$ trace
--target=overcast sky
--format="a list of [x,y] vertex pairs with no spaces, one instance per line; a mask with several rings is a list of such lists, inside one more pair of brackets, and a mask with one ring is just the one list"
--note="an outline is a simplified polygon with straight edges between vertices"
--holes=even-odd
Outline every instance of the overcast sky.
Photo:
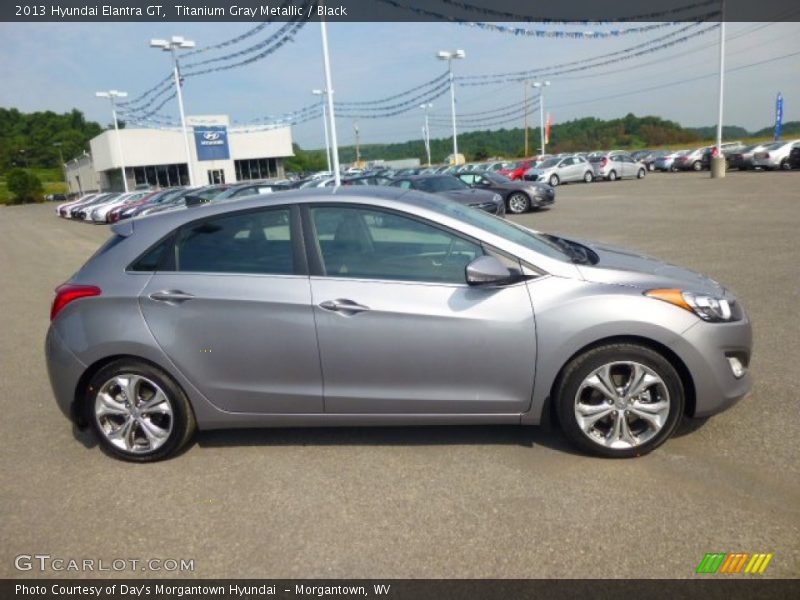
[[[0,107],[15,107],[23,111],[80,109],[91,119],[107,125],[111,120],[107,101],[94,98],[94,91],[116,88],[137,96],[170,72],[169,56],[146,46],[150,38],[182,34],[202,46],[218,43],[254,27],[247,23],[81,23],[1,24],[0,34]],[[609,39],[583,40],[519,37],[448,23],[333,23],[328,25],[334,87],[338,101],[360,101],[380,98],[412,88],[444,72],[446,65],[434,57],[437,50],[463,48],[468,57],[453,64],[456,74],[488,74],[538,68],[613,52],[664,34],[669,28]],[[718,31],[713,32],[653,54],[598,69],[552,78],[545,103],[555,123],[581,117],[616,118],[631,112],[637,115],[657,115],[690,126],[714,125],[717,111]],[[309,90],[324,86],[319,23],[309,23],[293,42],[261,61],[236,69],[187,79],[184,90],[187,114],[226,114],[243,124],[263,115],[286,113],[315,101]],[[800,23],[731,23],[727,25],[726,122],[753,130],[774,124],[775,94],[784,93],[784,121],[800,120]],[[522,83],[457,88],[458,110],[466,114],[486,111],[523,101]],[[406,116],[358,121],[363,143],[419,139],[423,113],[419,108]],[[321,122],[314,121],[296,126],[294,138],[304,148],[323,147]],[[340,145],[354,143],[352,119],[337,119]],[[274,24],[236,47],[245,47],[262,39],[279,27]],[[450,115],[447,95],[436,100],[433,114]],[[737,67],[793,53],[791,57],[736,71]],[[449,136],[447,124],[432,126],[432,137]],[[177,106],[173,99],[159,113],[177,118]],[[683,83],[679,81],[706,75],[710,76]]]

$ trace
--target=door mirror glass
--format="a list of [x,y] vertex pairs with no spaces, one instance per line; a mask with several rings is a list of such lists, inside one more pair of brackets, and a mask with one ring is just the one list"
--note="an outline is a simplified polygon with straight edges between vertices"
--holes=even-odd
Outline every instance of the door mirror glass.
[[496,257],[484,255],[477,258],[470,262],[466,267],[466,279],[468,284],[476,286],[483,285],[501,285],[512,280],[512,273]]

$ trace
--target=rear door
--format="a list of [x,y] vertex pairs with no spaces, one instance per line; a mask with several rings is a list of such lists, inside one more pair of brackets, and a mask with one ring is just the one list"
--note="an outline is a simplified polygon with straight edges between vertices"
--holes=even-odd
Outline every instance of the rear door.
[[147,254],[133,267],[138,270],[156,270],[139,299],[143,315],[156,341],[175,365],[213,404],[226,411],[252,413],[322,413],[322,383],[309,280],[301,242],[299,209],[293,205],[229,213],[196,221],[183,227],[170,239]]
[[465,265],[487,251],[477,242],[408,215],[358,205],[331,204],[310,206],[305,216],[306,238],[310,241],[311,285],[324,382],[326,413],[460,414],[517,414],[527,410],[531,399],[536,349],[533,311],[525,283],[493,288],[469,287],[465,280]]

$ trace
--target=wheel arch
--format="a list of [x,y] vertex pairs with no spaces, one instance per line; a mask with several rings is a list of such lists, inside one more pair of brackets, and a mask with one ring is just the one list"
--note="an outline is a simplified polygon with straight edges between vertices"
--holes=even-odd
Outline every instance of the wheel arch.
[[696,393],[694,380],[688,368],[684,362],[677,354],[664,344],[650,338],[634,335],[620,335],[601,338],[585,345],[576,351],[564,362],[550,386],[548,396],[542,406],[541,423],[553,426],[559,426],[557,415],[554,405],[555,399],[555,391],[561,382],[567,365],[578,356],[593,349],[601,346],[626,343],[644,346],[662,355],[676,370],[681,380],[685,395],[684,416],[691,416],[695,414],[696,400]]
[[89,383],[96,374],[102,369],[108,365],[119,360],[133,360],[144,363],[162,372],[170,378],[175,385],[179,387],[184,394],[188,397],[184,388],[169,371],[162,366],[142,356],[133,354],[121,353],[104,357],[97,360],[88,366],[78,380],[75,388],[71,410],[72,420],[79,429],[85,429],[88,425],[85,418],[84,404],[86,401],[86,393],[88,390]]

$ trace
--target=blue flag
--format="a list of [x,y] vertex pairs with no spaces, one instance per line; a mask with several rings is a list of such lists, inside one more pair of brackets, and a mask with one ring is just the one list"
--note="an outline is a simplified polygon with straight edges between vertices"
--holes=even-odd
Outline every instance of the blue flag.
[[782,128],[783,108],[783,99],[780,91],[777,96],[776,103],[776,109],[775,132],[775,140],[779,141],[781,137]]

